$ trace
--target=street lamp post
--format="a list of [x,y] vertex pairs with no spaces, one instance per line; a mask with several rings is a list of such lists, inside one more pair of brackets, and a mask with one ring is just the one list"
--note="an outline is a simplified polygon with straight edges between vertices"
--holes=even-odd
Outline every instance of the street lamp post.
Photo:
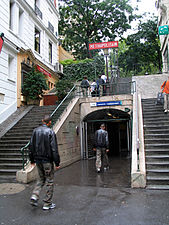
[[110,49],[106,48],[104,50],[103,48],[105,58],[106,60],[106,74],[107,78],[106,83],[106,95],[109,95],[110,91],[109,79],[108,70],[108,59],[109,51],[108,50]]

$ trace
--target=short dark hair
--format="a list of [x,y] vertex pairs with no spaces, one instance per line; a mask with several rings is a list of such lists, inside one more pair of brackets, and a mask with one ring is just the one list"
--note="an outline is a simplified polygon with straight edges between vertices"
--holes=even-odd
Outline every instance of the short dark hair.
[[47,125],[52,119],[53,118],[49,115],[45,115],[42,121],[46,123]]
[[103,123],[102,122],[101,127],[105,127],[105,124]]

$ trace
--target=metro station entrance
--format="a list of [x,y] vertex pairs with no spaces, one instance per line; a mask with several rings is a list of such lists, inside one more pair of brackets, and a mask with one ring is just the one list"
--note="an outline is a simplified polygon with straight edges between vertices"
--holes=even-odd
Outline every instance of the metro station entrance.
[[86,159],[90,158],[95,156],[95,152],[93,150],[94,139],[94,135],[96,130],[100,129],[101,122],[102,123],[104,123],[108,132],[109,142],[109,157],[121,157],[130,156],[131,146],[131,124],[130,115],[127,113],[123,111],[112,109],[106,109],[102,110],[99,110],[91,113],[86,116],[83,123],[83,129],[82,127],[83,137],[82,143],[83,149],[83,158]]

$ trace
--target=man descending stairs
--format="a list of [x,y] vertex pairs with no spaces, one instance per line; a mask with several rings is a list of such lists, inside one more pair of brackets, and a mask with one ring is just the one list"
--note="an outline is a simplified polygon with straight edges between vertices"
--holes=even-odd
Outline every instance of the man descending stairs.
[[146,100],[142,100],[143,112],[144,134],[145,146],[146,164],[147,186],[148,189],[169,189],[169,114],[165,114],[163,111],[163,105],[156,105],[156,99],[144,99]]
[[21,148],[25,146],[28,142],[30,139],[33,129],[41,124],[42,117],[46,114],[51,114],[54,110],[56,108],[56,104],[55,106],[44,106],[40,107],[38,106],[34,106],[23,118],[4,135],[0,140],[0,179],[13,178],[16,176],[16,171],[21,169],[22,167],[22,161]]

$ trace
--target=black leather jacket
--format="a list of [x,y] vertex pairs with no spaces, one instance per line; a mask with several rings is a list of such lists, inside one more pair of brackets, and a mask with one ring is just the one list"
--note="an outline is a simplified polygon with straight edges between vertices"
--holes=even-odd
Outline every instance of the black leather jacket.
[[34,129],[32,135],[29,147],[29,156],[31,163],[40,162],[55,162],[55,166],[59,166],[60,160],[60,155],[59,157],[57,142],[56,135],[53,130],[52,130],[47,126],[44,123],[43,125],[39,127]]

